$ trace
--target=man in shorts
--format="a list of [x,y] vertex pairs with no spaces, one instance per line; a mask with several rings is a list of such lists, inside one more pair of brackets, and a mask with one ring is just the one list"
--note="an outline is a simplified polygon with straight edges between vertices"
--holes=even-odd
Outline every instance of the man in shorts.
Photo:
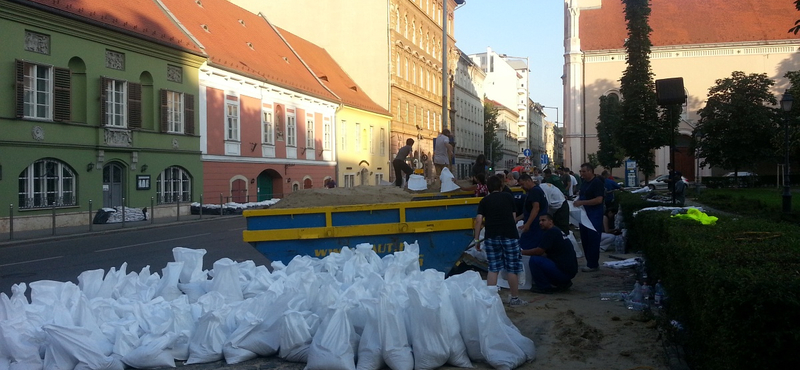
[[490,193],[480,201],[474,225],[475,246],[479,251],[481,247],[480,232],[485,219],[486,220],[484,235],[484,248],[487,254],[488,266],[487,285],[492,286],[496,285],[499,272],[504,269],[507,273],[507,279],[511,293],[511,297],[508,303],[513,306],[526,304],[526,302],[520,299],[518,291],[519,285],[518,274],[522,273],[523,269],[515,218],[515,203],[512,195],[502,191],[503,185],[501,180],[496,176],[490,176],[487,180],[487,187]]

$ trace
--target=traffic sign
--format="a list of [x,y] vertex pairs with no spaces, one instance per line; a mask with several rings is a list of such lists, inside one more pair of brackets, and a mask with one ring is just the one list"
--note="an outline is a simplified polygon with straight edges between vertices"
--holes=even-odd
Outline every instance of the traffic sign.
[[527,157],[531,156],[531,150],[526,148],[526,149],[523,150],[523,155],[525,155]]

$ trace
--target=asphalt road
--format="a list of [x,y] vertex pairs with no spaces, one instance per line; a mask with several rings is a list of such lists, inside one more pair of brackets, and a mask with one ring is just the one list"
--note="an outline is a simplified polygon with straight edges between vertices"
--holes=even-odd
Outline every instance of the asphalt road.
[[168,263],[174,261],[172,249],[178,246],[208,251],[204,257],[204,269],[211,269],[215,261],[226,257],[236,261],[252,260],[258,265],[268,265],[270,261],[242,240],[242,232],[246,227],[244,217],[225,217],[152,228],[135,229],[105,234],[95,233],[59,240],[47,240],[0,247],[0,291],[11,296],[11,285],[22,282],[28,283],[40,280],[71,281],[77,284],[77,277],[85,270],[102,269],[107,272],[111,267],[119,268],[127,261],[127,272],[138,272],[149,264],[151,272],[160,272]]

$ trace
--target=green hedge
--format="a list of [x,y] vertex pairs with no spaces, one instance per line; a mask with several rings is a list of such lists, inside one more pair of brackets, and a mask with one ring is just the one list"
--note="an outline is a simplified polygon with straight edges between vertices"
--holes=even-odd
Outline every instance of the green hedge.
[[[720,218],[716,225],[706,226],[694,221],[671,218],[669,212],[640,212],[634,219],[626,218],[629,229],[629,248],[644,251],[651,277],[662,281],[670,297],[667,315],[681,322],[686,329],[687,351],[696,368],[709,369],[782,369],[796,367],[796,350],[800,349],[800,227],[785,223],[777,223],[755,218]],[[625,194],[620,201],[625,216],[652,203],[644,202],[636,194]]]

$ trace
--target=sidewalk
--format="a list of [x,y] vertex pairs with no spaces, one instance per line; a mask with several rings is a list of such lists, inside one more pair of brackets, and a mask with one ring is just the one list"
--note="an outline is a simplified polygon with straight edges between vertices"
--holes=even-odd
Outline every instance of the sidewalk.
[[186,223],[216,220],[233,217],[243,217],[239,215],[193,215],[182,215],[179,217],[163,217],[141,221],[118,223],[96,224],[79,226],[57,227],[54,231],[52,228],[21,231],[14,231],[13,234],[6,232],[0,233],[0,247],[27,244],[37,242],[68,239],[81,237],[89,235],[97,235],[143,229],[171,226]]

